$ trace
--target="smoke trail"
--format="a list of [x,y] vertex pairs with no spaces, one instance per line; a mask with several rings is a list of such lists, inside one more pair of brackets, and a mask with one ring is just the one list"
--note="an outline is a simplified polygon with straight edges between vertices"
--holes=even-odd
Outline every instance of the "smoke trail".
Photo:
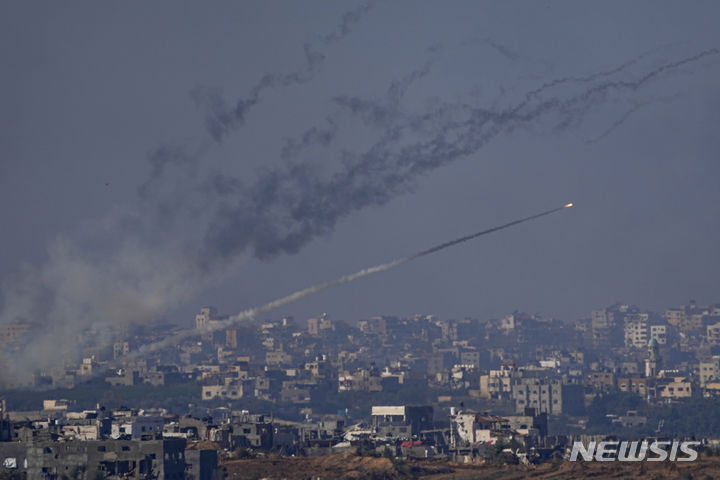
[[205,114],[205,129],[212,140],[203,142],[189,152],[176,146],[161,146],[148,154],[148,161],[151,166],[151,173],[148,179],[139,187],[138,192],[142,198],[147,198],[151,195],[155,182],[161,178],[169,165],[193,167],[199,158],[205,154],[212,143],[220,143],[233,131],[243,126],[250,111],[258,105],[262,93],[273,88],[297,86],[310,82],[316,76],[325,60],[325,56],[322,52],[322,47],[328,47],[341,41],[351,33],[352,29],[374,6],[375,1],[368,1],[342,15],[336,28],[313,41],[306,42],[303,46],[303,55],[300,67],[286,73],[266,73],[251,87],[246,95],[236,100],[232,107],[225,99],[221,88],[205,86],[197,86],[190,90],[190,96],[197,107],[203,109]]
[[[75,360],[85,347],[116,337],[119,329],[135,322],[149,322],[224,278],[241,255],[251,250],[260,259],[297,252],[316,237],[331,232],[339,220],[367,207],[384,205],[402,193],[410,191],[417,177],[478,152],[493,138],[519,130],[548,126],[560,130],[572,129],[602,104],[625,101],[639,90],[691,64],[718,53],[715,48],[690,57],[649,67],[634,78],[629,69],[640,66],[641,60],[629,60],[624,66],[571,80],[560,79],[529,90],[514,103],[501,107],[441,102],[419,112],[404,112],[405,94],[430,72],[423,66],[392,83],[376,100],[347,95],[335,97],[333,104],[339,113],[331,118],[331,128],[290,145],[283,153],[289,158],[307,145],[330,148],[346,119],[357,120],[378,131],[374,141],[361,152],[342,152],[340,165],[330,174],[302,160],[263,171],[257,178],[242,181],[227,174],[193,177],[189,186],[172,185],[172,192],[157,192],[142,205],[143,211],[113,213],[99,225],[90,225],[91,232],[78,232],[72,241],[62,240],[51,245],[48,263],[29,269],[3,286],[5,301],[0,316],[0,323],[35,320],[39,329],[22,351],[2,351],[0,375],[25,376],[35,368],[64,368],[64,360]],[[198,153],[183,156],[184,150],[160,149],[153,154],[151,180],[167,177],[166,165],[195,168]],[[230,118],[228,126],[240,125]]]
[[[250,248],[258,258],[266,259],[282,253],[295,253],[312,239],[331,231],[339,220],[363,208],[384,205],[395,197],[410,190],[416,178],[443,166],[475,154],[496,137],[519,129],[549,125],[552,131],[564,131],[579,125],[593,109],[607,101],[611,91],[623,99],[623,94],[633,92],[666,74],[690,63],[717,54],[716,48],[680,60],[668,62],[642,74],[637,80],[616,79],[612,76],[639,61],[635,59],[618,68],[578,78],[582,88],[568,89],[569,77],[530,90],[517,104],[494,110],[480,106],[443,104],[427,112],[409,115],[399,110],[405,90],[398,89],[377,101],[342,96],[336,103],[364,123],[377,128],[381,137],[362,153],[342,152],[342,168],[328,176],[306,163],[288,164],[262,173],[252,186],[225,194],[215,193],[223,199],[211,220],[204,240],[203,251],[206,258],[228,259]],[[329,131],[321,143],[326,146],[332,142]],[[284,152],[288,155],[292,144],[288,143]],[[561,87],[568,91],[557,91]]]
[[673,95],[662,97],[654,96],[648,99],[632,101],[630,107],[599,134],[585,140],[585,144],[592,144],[597,143],[608,137],[627,121],[632,116],[639,111],[650,106],[666,103],[669,103],[678,99],[679,95]]
[[[282,74],[266,74],[250,89],[250,93],[245,97],[237,100],[234,107],[229,107],[222,97],[222,92],[218,89],[203,87],[197,87],[190,93],[197,105],[205,107],[207,111],[205,123],[207,131],[216,142],[220,143],[233,130],[243,125],[248,111],[258,103],[261,95],[264,91],[273,88],[300,85],[308,82],[314,78],[325,59],[324,55],[313,46],[311,42],[307,42],[303,46],[304,57],[302,66],[296,70]],[[327,46],[340,41],[350,34],[352,28],[372,7],[373,3],[366,3],[342,15],[338,27],[333,31],[321,37],[320,42],[321,46]]]
[[385,263],[363,269],[357,272],[342,276],[336,279],[308,287],[269,302],[261,306],[248,309],[221,321],[207,325],[200,329],[182,331],[159,342],[145,345],[138,350],[137,354],[140,355],[171,346],[179,340],[202,333],[206,333],[223,329],[242,321],[252,319],[258,315],[295,302],[310,295],[357,280],[361,278],[392,269],[417,259],[494,232],[506,229],[519,224],[546,216],[573,206],[572,202],[562,206],[461,237],[442,243],[408,256]]

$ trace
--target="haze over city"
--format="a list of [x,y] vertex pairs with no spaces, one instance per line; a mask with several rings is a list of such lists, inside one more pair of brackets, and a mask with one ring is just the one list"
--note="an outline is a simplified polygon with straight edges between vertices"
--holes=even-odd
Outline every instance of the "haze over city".
[[[318,175],[336,171],[350,157],[368,152],[390,129],[405,126],[411,116],[438,115],[424,130],[436,128],[462,108],[508,109],[528,92],[552,80],[624,69],[600,80],[636,81],[656,67],[715,48],[718,35],[706,7],[686,8],[676,3],[632,3],[618,16],[616,4],[581,6],[572,2],[441,5],[379,2],[343,19],[347,5],[321,3],[202,6],[125,5],[103,6],[82,2],[69,6],[46,4],[8,4],[3,7],[4,104],[1,218],[6,227],[0,263],[7,316],[17,272],[25,262],[49,271],[47,258],[57,259],[59,237],[106,280],[114,266],[107,259],[123,247],[165,252],[176,247],[202,256],[206,227],[225,200],[207,200],[197,192],[217,175],[251,185],[264,169],[271,172],[285,165],[312,165]],[[429,311],[449,316],[496,316],[517,307],[573,320],[598,305],[626,298],[652,308],[696,298],[712,301],[718,274],[717,178],[717,57],[714,53],[627,91],[612,88],[566,119],[547,117],[502,128],[483,147],[447,158],[447,164],[407,179],[397,191],[318,226],[306,241],[253,257],[257,244],[232,252],[232,267],[207,265],[223,272],[167,303],[147,299],[150,314],[176,321],[207,302],[235,312],[302,287],[442,241],[572,199],[582,207],[575,212],[478,242],[353,286],[310,298],[281,313],[308,315],[326,311],[340,317]],[[257,103],[217,142],[205,125],[213,107],[201,92],[216,92],[231,108],[267,75],[296,75],[296,81],[277,82],[259,93]],[[572,81],[544,94],[546,98],[565,97],[589,85]],[[146,268],[169,269],[173,266],[138,255],[130,258]],[[161,177],[152,152],[165,147],[170,157]],[[152,274],[132,266],[123,273],[153,283]],[[192,167],[186,169],[178,155],[199,151]],[[201,274],[178,267],[177,279]],[[134,217],[136,224],[116,225],[120,216]],[[70,272],[45,273],[47,283]],[[327,139],[303,135],[331,131]],[[145,285],[152,295],[172,295]],[[145,199],[137,190],[151,184]]]
[[709,1],[378,1],[78,2],[25,1],[0,3],[0,225],[0,480],[294,478],[519,478],[531,470],[538,479],[603,477],[716,478],[720,473],[720,163],[720,29],[720,3]]

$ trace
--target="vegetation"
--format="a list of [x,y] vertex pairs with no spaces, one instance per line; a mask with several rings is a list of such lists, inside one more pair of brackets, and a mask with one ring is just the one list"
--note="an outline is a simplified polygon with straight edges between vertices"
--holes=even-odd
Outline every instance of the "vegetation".
[[[619,434],[624,437],[651,436],[659,435],[670,436],[720,436],[720,400],[715,398],[691,398],[670,404],[650,405],[636,394],[620,392],[615,392],[597,396],[588,410],[589,418],[588,427],[591,432]],[[638,415],[647,417],[646,424],[631,428],[623,428],[618,424],[613,424],[608,414],[623,415],[629,410],[636,410]],[[657,430],[662,421],[661,431]]]
[[517,456],[513,453],[507,450],[515,451],[519,446],[515,441],[509,442],[499,441],[489,446],[488,445],[484,455],[486,459],[487,463],[494,465],[513,465],[519,463]]

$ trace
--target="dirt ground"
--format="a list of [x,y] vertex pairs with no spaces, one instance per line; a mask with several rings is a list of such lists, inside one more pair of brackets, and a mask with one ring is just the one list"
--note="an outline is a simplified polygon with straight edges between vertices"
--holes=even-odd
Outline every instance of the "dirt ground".
[[229,479],[285,479],[292,480],[315,479],[392,479],[462,480],[477,479],[510,480],[533,479],[544,480],[579,479],[646,479],[653,480],[674,479],[697,480],[720,480],[720,457],[703,457],[694,462],[683,463],[653,462],[624,463],[612,462],[549,462],[534,466],[460,465],[444,461],[420,460],[396,461],[386,458],[363,457],[352,454],[338,454],[312,458],[293,458],[273,456],[227,461],[223,463]]

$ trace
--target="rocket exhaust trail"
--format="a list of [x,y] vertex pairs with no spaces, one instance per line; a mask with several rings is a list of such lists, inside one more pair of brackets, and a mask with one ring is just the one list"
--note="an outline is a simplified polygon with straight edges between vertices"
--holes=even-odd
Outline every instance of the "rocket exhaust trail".
[[260,306],[248,309],[221,321],[209,325],[202,329],[186,330],[161,341],[143,346],[139,349],[138,353],[144,353],[171,346],[178,340],[201,333],[210,332],[229,327],[243,320],[251,319],[257,315],[289,304],[308,296],[336,286],[351,282],[360,278],[391,269],[416,259],[500,230],[555,213],[561,210],[572,207],[574,203],[568,203],[562,206],[465,236],[440,244],[414,254],[385,263],[364,269],[354,273],[342,276],[334,280],[318,284],[295,292],[289,295],[277,299]]
[[544,216],[549,215],[556,212],[573,206],[573,203],[568,203],[560,207],[514,221],[498,226],[443,243],[405,258],[403,260],[407,261],[428,255],[447,248],[476,238],[494,232],[528,221]]

